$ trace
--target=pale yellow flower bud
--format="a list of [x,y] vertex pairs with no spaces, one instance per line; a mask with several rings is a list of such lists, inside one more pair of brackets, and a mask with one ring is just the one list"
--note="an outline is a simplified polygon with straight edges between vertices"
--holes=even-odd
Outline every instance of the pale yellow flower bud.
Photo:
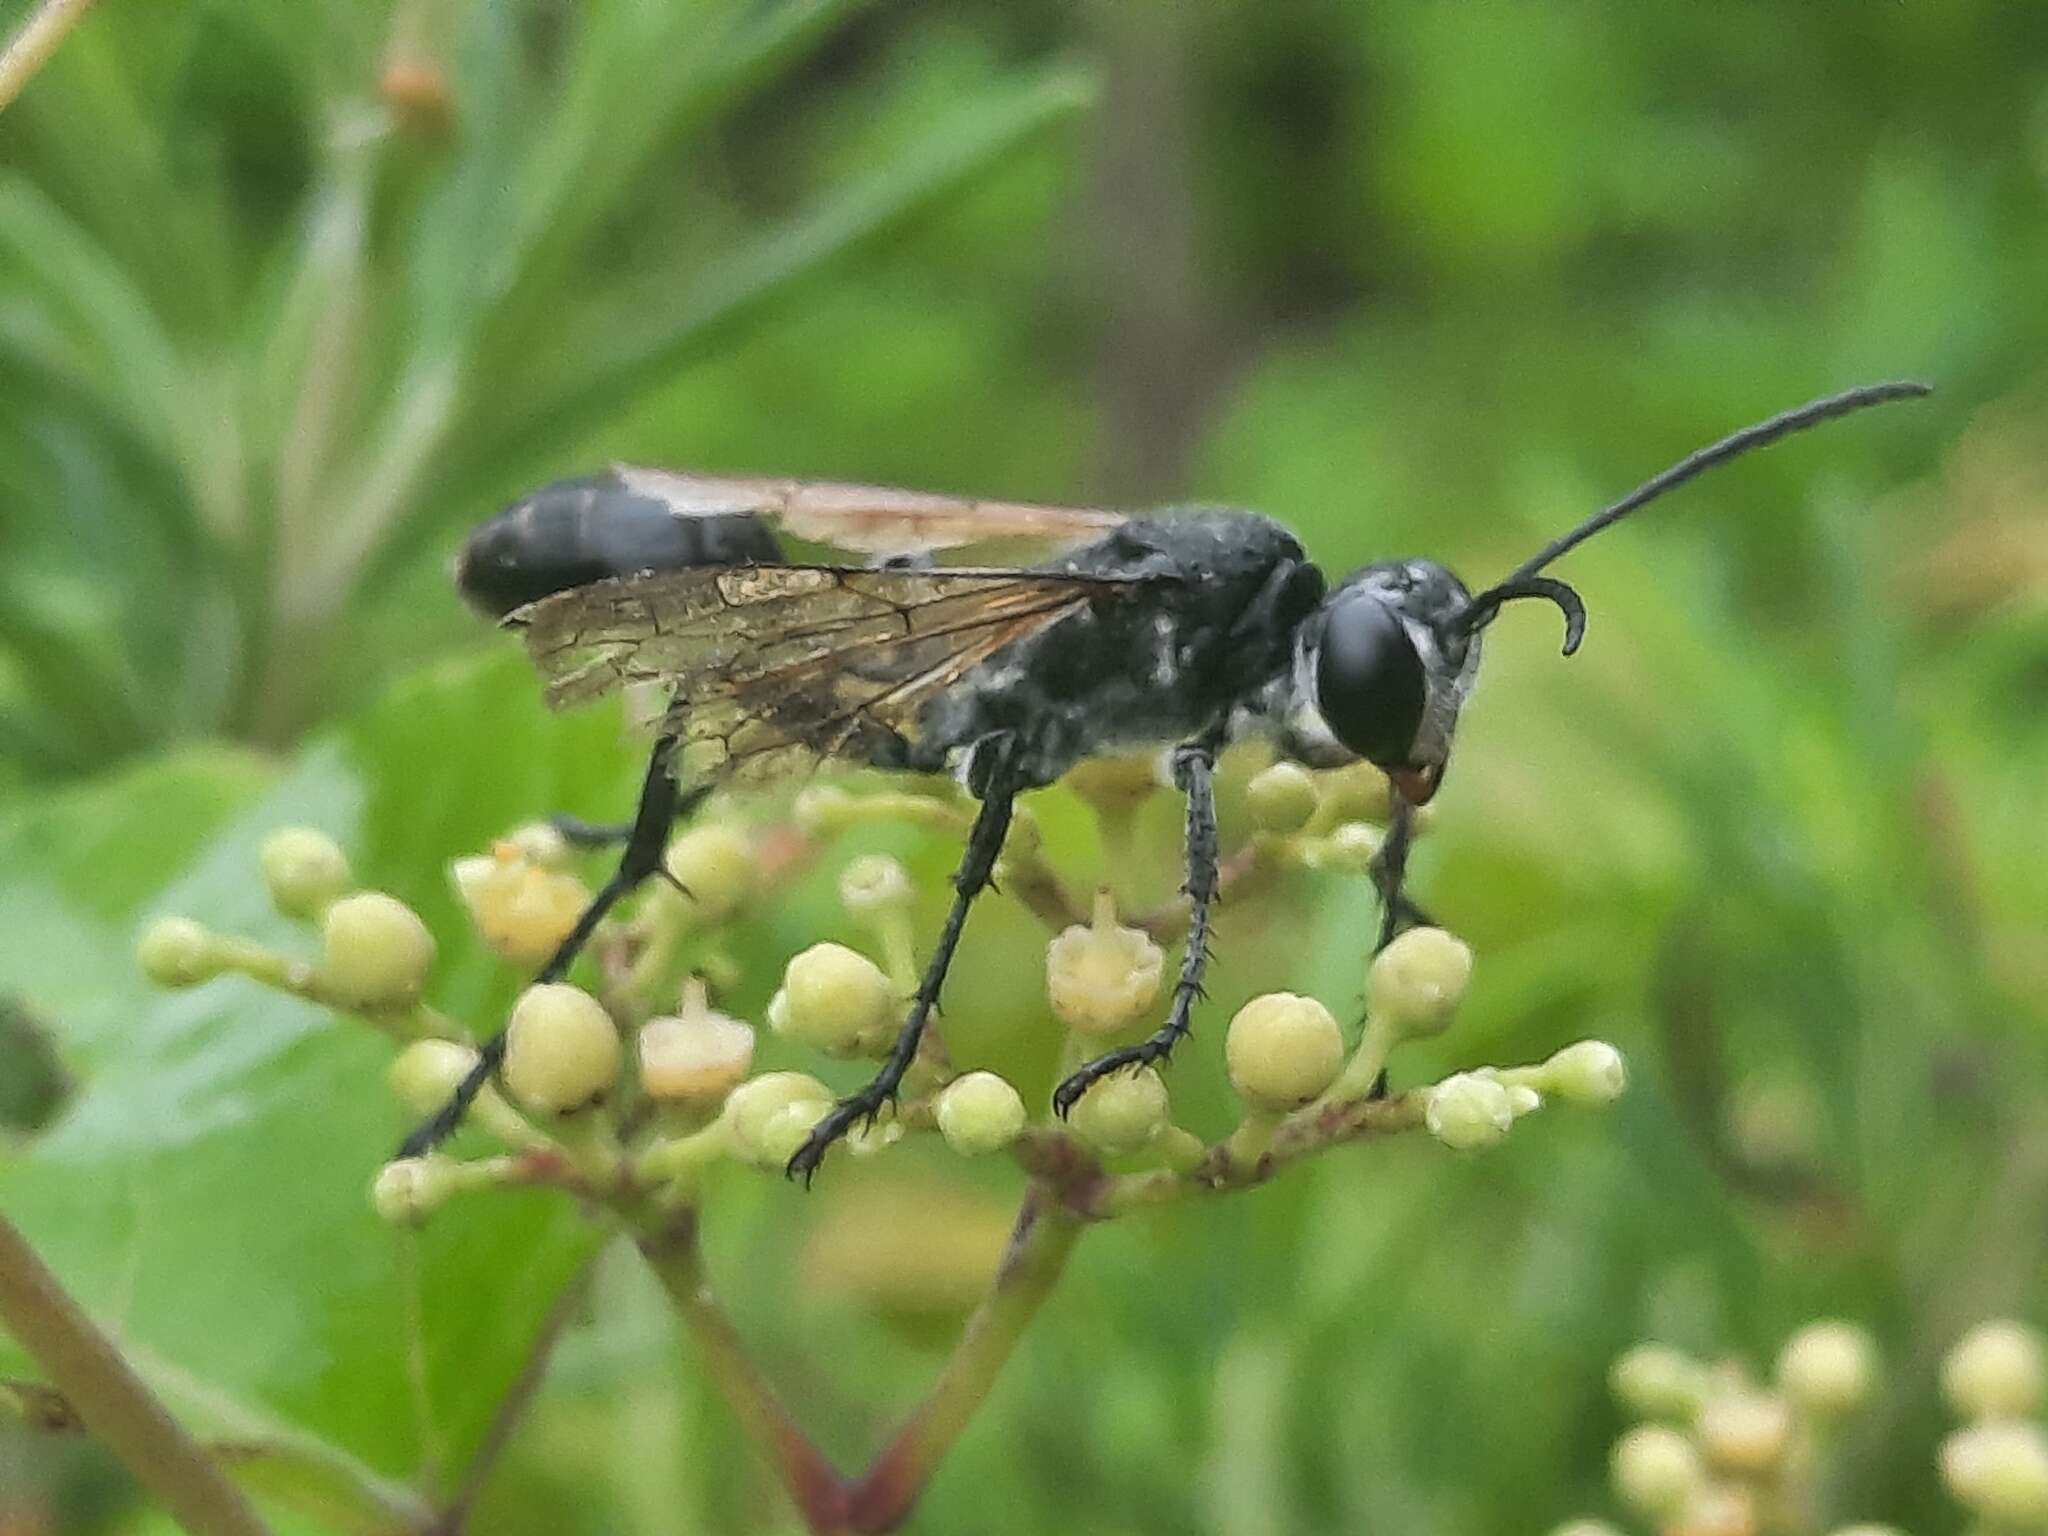
[[1609,1384],[1619,1403],[1642,1418],[1689,1421],[1697,1411],[1708,1388],[1708,1368],[1676,1349],[1653,1342],[1633,1347],[1616,1360],[1609,1374]]
[[1342,871],[1360,875],[1368,874],[1384,842],[1384,835],[1380,829],[1362,822],[1345,822],[1335,827],[1325,836],[1309,861],[1313,867]]
[[1430,1088],[1424,1119],[1429,1133],[1444,1144],[1458,1150],[1473,1150],[1489,1147],[1503,1138],[1511,1127],[1515,1115],[1507,1088],[1493,1076],[1477,1073],[1459,1073]]
[[1877,1375],[1876,1347],[1868,1331],[1846,1322],[1821,1320],[1802,1327],[1785,1344],[1778,1358],[1775,1375],[1780,1389],[1800,1410],[1818,1419],[1836,1419],[1862,1406],[1870,1397]]
[[2009,1420],[1984,1420],[1954,1432],[1941,1445],[1939,1458],[1942,1476],[1951,1493],[1977,1515],[2002,1529],[2034,1530],[2048,1524],[2048,1440],[2039,1424]]
[[1226,1036],[1225,1052],[1229,1076],[1239,1094],[1258,1109],[1289,1110],[1313,1099],[1332,1084],[1345,1059],[1342,1032],[1333,1016],[1318,1000],[1289,993],[1273,993],[1251,999],[1233,1017]]
[[857,811],[854,796],[840,786],[828,784],[812,784],[798,792],[792,807],[792,816],[800,828],[814,836],[829,834],[841,830],[854,819]]
[[989,1071],[974,1071],[955,1079],[942,1090],[935,1105],[935,1116],[942,1136],[952,1150],[969,1156],[1000,1150],[1014,1140],[1025,1124],[1026,1111],[1018,1091],[1002,1077]]
[[851,917],[870,921],[909,910],[915,899],[915,891],[907,871],[899,861],[886,855],[874,854],[853,859],[843,870],[839,883],[840,899]]
[[1118,926],[1112,896],[1106,890],[1097,894],[1092,925],[1071,925],[1050,942],[1047,953],[1047,987],[1054,1013],[1069,1027],[1090,1035],[1112,1035],[1125,1031],[1146,1015],[1158,995],[1164,967],[1163,951],[1141,930]]
[[1151,1066],[1119,1071],[1092,1084],[1071,1111],[1069,1119],[1076,1132],[1099,1151],[1112,1156],[1136,1152],[1155,1140],[1168,1124],[1169,1098],[1163,1079]]
[[215,935],[198,923],[181,917],[159,918],[146,929],[137,945],[137,959],[145,975],[158,986],[181,988],[197,985],[221,973],[227,954]]
[[340,898],[327,907],[322,924],[323,953],[320,968],[321,979],[342,1001],[362,1008],[385,1009],[408,1006],[418,1000],[435,957],[435,941],[415,911],[397,899],[380,892],[364,892]]
[[1619,1529],[1606,1522],[1594,1519],[1575,1519],[1553,1528],[1549,1536],[1623,1536]]
[[571,1113],[604,1098],[617,1080],[622,1049],[616,1026],[602,1005],[581,989],[562,983],[547,983],[529,987],[515,1003],[508,1025],[503,1077],[506,1087],[521,1104],[536,1112]]
[[1860,1522],[1852,1525],[1839,1527],[1830,1532],[1827,1536],[1906,1536],[1899,1527],[1878,1523]]
[[315,829],[294,827],[277,830],[264,839],[259,851],[259,866],[272,903],[280,914],[305,921],[317,920],[332,902],[348,892],[353,881],[346,855],[333,839]]
[[587,908],[592,896],[582,881],[573,874],[555,871],[527,858],[514,843],[501,840],[489,854],[455,860],[450,867],[451,878],[481,937],[493,951],[521,968],[537,967],[554,955]]
[[1756,1497],[1750,1489],[1739,1485],[1710,1485],[1702,1489],[1687,1503],[1678,1519],[1665,1527],[1666,1536],[1761,1536],[1761,1519]]
[[1537,1072],[1542,1089],[1570,1103],[1591,1107],[1603,1106],[1616,1100],[1626,1088],[1626,1067],[1620,1052],[1608,1042],[1587,1039],[1565,1047],[1544,1062]]
[[387,1071],[387,1084],[402,1104],[421,1115],[440,1109],[476,1064],[479,1054],[471,1047],[441,1038],[416,1039],[396,1055]]
[[1314,776],[1298,763],[1282,761],[1262,770],[1249,781],[1246,789],[1247,805],[1254,820],[1262,830],[1283,834],[1300,830],[1314,813],[1320,798]]
[[1416,927],[1397,935],[1373,960],[1368,977],[1369,1006],[1374,1016],[1384,1022],[1395,1039],[1420,1039],[1445,1031],[1466,996],[1473,967],[1472,951],[1463,942],[1441,928]]
[[757,862],[752,843],[743,832],[725,825],[699,825],[673,839],[665,854],[666,869],[687,892],[690,910],[707,921],[720,922],[732,916],[752,893],[757,875]]
[[1791,1414],[1786,1402],[1770,1394],[1753,1391],[1737,1391],[1713,1396],[1703,1406],[1694,1427],[1695,1438],[1707,1461],[1719,1470],[1740,1478],[1756,1479],[1774,1470],[1783,1458],[1791,1438]]
[[1069,771],[1063,782],[1068,789],[1101,811],[1127,811],[1141,803],[1162,788],[1158,754],[1118,754],[1092,757],[1084,760]]
[[1959,1416],[1976,1419],[2028,1417],[2038,1411],[2043,1401],[2044,1353],[2040,1333],[2013,1320],[1994,1320],[1980,1324],[1964,1336],[1943,1360],[1941,1375],[1944,1394]]
[[504,838],[526,861],[548,869],[566,868],[575,855],[575,850],[558,827],[546,821],[523,823]]
[[1384,823],[1390,811],[1390,787],[1384,772],[1370,763],[1360,762],[1339,769],[1324,771],[1317,775],[1322,798],[1332,817]]
[[1677,1517],[1705,1486],[1704,1471],[1694,1447],[1681,1433],[1660,1425],[1642,1425],[1628,1431],[1615,1443],[1610,1460],[1611,1479],[1618,1498],[1637,1512],[1656,1521]]
[[815,1078],[796,1072],[770,1072],[743,1082],[726,1097],[722,1117],[732,1136],[735,1149],[745,1160],[766,1167],[782,1167],[833,1103],[831,1092]]
[[384,1166],[374,1180],[371,1193],[372,1204],[380,1219],[395,1225],[412,1225],[421,1222],[442,1204],[452,1192],[447,1159],[431,1154],[424,1157],[399,1159]]
[[820,942],[792,957],[785,970],[783,984],[768,1007],[768,1023],[775,1032],[836,1056],[872,1050],[894,1035],[900,1001],[889,979],[873,961],[844,945]]
[[748,1074],[754,1057],[755,1033],[749,1025],[710,1008],[702,981],[693,978],[686,988],[681,1013],[649,1019],[639,1030],[637,1045],[642,1086],[653,1099],[703,1106],[718,1105]]

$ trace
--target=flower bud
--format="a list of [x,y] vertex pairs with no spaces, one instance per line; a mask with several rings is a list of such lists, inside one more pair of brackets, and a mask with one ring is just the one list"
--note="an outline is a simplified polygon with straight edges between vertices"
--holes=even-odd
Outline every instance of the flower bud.
[[1576,1519],[1553,1528],[1549,1536],[1623,1536],[1617,1528],[1603,1521],[1592,1519]]
[[1791,1436],[1791,1414],[1785,1401],[1767,1393],[1745,1390],[1715,1395],[1704,1404],[1694,1426],[1694,1436],[1707,1461],[1717,1469],[1738,1478],[1757,1479],[1774,1470],[1784,1457]]
[[695,827],[672,840],[664,856],[667,870],[688,894],[689,907],[697,916],[714,923],[730,918],[748,897],[754,886],[757,864],[751,841],[740,831],[731,827],[713,824]]
[[498,954],[520,967],[535,968],[554,955],[591,903],[591,893],[574,874],[555,871],[527,858],[511,841],[498,842],[490,854],[455,860],[450,867],[451,878],[485,943]]
[[1315,778],[1299,763],[1284,761],[1273,764],[1255,775],[1246,786],[1247,806],[1255,822],[1262,830],[1283,834],[1300,830],[1314,813],[1319,797]]
[[856,919],[870,921],[909,910],[915,899],[915,891],[907,871],[899,861],[886,855],[875,854],[858,857],[845,866],[839,881],[840,898],[848,913]]
[[218,940],[210,931],[194,921],[179,917],[164,917],[151,923],[138,942],[137,958],[143,972],[154,984],[175,989],[197,985],[221,973],[227,956]]
[[508,834],[505,839],[526,861],[551,871],[567,868],[576,852],[561,830],[551,822],[537,821],[523,824]]
[[1126,1030],[1147,1013],[1158,993],[1165,963],[1162,950],[1142,931],[1117,925],[1113,897],[1106,890],[1098,892],[1091,926],[1071,925],[1050,942],[1047,952],[1047,987],[1054,1013],[1069,1027],[1090,1035],[1112,1035]]
[[792,806],[792,816],[801,829],[814,836],[829,834],[841,830],[853,820],[856,813],[855,797],[842,787],[829,784],[811,784],[797,794]]
[[1972,1424],[1950,1435],[1941,1445],[1939,1459],[1942,1477],[1954,1497],[1987,1522],[2001,1529],[2034,1530],[2048,1523],[2048,1438],[2036,1423],[1997,1419]]
[[605,1095],[617,1080],[622,1050],[617,1029],[605,1008],[586,992],[564,983],[543,983],[528,988],[515,1003],[507,1027],[506,1053],[502,1074],[505,1085],[521,1104],[537,1112],[568,1113],[585,1108]]
[[1363,822],[1347,821],[1333,828],[1322,841],[1321,850],[1314,862],[1317,867],[1362,874],[1368,873],[1384,842],[1384,836],[1380,830]]
[[1689,1421],[1698,1410],[1706,1390],[1709,1373],[1705,1367],[1676,1348],[1648,1342],[1631,1348],[1616,1361],[1609,1373],[1609,1384],[1619,1403],[1641,1418]]
[[1665,1527],[1666,1536],[1759,1536],[1762,1528],[1757,1498],[1752,1490],[1739,1484],[1703,1487],[1689,1500],[1678,1519]]
[[1781,1392],[1804,1413],[1818,1419],[1836,1419],[1862,1406],[1870,1397],[1877,1375],[1876,1346],[1867,1331],[1845,1321],[1814,1321],[1798,1330],[1785,1344],[1777,1359],[1776,1378]]
[[1329,1087],[1342,1067],[1344,1056],[1342,1032],[1333,1016],[1318,1000],[1289,993],[1273,993],[1251,999],[1233,1017],[1226,1036],[1226,1059],[1229,1076],[1238,1093],[1249,1103],[1260,1109],[1285,1110],[1307,1103]]
[[1015,1139],[1025,1125],[1026,1111],[1019,1093],[1008,1081],[991,1071],[972,1071],[953,1080],[940,1092],[935,1107],[936,1124],[949,1147],[966,1156],[998,1151]]
[[1830,1532],[1827,1536],[1906,1536],[1898,1527],[1885,1524],[1860,1522],[1854,1525],[1839,1527]]
[[1385,822],[1390,810],[1389,783],[1383,771],[1368,762],[1358,762],[1339,769],[1324,771],[1317,775],[1321,797],[1333,816],[1339,819]]
[[313,828],[293,827],[277,830],[264,839],[259,851],[259,867],[273,906],[281,915],[307,921],[317,920],[331,903],[349,891],[353,881],[346,855],[334,840]]
[[1962,1338],[1943,1361],[1941,1375],[1944,1394],[1955,1411],[1966,1419],[2020,1418],[2036,1413],[2042,1403],[2044,1371],[2042,1339],[2035,1330],[2013,1320],[1993,1320],[1978,1325]]
[[1091,1085],[1071,1110],[1069,1120],[1076,1132],[1101,1153],[1116,1156],[1140,1150],[1156,1138],[1167,1126],[1169,1104],[1166,1086],[1158,1072],[1149,1066],[1115,1072]]
[[419,1114],[428,1114],[443,1107],[480,1058],[474,1048],[453,1041],[436,1038],[424,1038],[412,1042],[396,1055],[387,1071],[387,1084],[402,1104]]
[[773,1031],[830,1054],[847,1055],[874,1048],[891,1035],[900,1001],[889,979],[873,961],[846,946],[828,942],[812,945],[788,961],[782,987],[768,1005],[768,1022]]
[[338,899],[326,908],[322,926],[321,980],[344,1002],[361,1008],[388,1009],[408,1006],[418,999],[436,955],[435,941],[415,911],[395,898],[381,892],[363,892]]
[[448,1159],[431,1154],[423,1157],[402,1158],[385,1165],[374,1179],[371,1196],[373,1206],[380,1219],[396,1225],[418,1224],[444,1203],[453,1191],[447,1175]]
[[1660,1425],[1643,1425],[1629,1430],[1614,1445],[1610,1460],[1611,1479],[1618,1498],[1633,1509],[1654,1521],[1675,1518],[1705,1485],[1701,1462],[1691,1443],[1677,1431]]
[[1127,753],[1095,756],[1085,759],[1068,772],[1062,782],[1067,788],[1101,812],[1126,812],[1144,802],[1161,788],[1160,757],[1158,753]]
[[1397,1039],[1418,1039],[1439,1034],[1447,1028],[1466,995],[1474,962],[1470,948],[1444,929],[1418,926],[1396,936],[1373,960],[1368,975],[1369,1006],[1374,1016],[1383,1021]]
[[1515,1115],[1507,1088],[1494,1077],[1479,1073],[1458,1073],[1431,1088],[1425,1111],[1425,1124],[1430,1134],[1449,1147],[1459,1150],[1474,1150],[1491,1146],[1503,1138],[1511,1126]]
[[1626,1067],[1620,1052],[1608,1042],[1587,1039],[1565,1047],[1544,1062],[1539,1070],[1540,1087],[1570,1103],[1590,1107],[1604,1106],[1618,1098],[1626,1087]]
[[810,1131],[832,1106],[831,1092],[815,1078],[796,1072],[769,1072],[743,1082],[726,1097],[722,1116],[732,1135],[735,1148],[747,1161],[766,1167],[781,1167],[804,1142]]
[[704,1106],[717,1105],[744,1079],[751,1068],[755,1045],[754,1030],[746,1023],[710,1009],[702,982],[694,979],[687,985],[680,1015],[651,1018],[640,1029],[637,1042],[642,1086],[652,1099]]

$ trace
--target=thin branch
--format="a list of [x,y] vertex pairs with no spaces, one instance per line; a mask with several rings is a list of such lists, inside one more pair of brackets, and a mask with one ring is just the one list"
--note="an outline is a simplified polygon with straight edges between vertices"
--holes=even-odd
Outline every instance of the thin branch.
[[44,0],[39,8],[23,23],[0,56],[0,110],[10,104],[53,54],[63,39],[91,7],[93,0]]
[[789,1414],[757,1367],[705,1281],[698,1243],[696,1211],[689,1209],[676,1212],[655,1229],[638,1235],[638,1246],[697,1343],[709,1373],[751,1439],[769,1457],[813,1536],[840,1536],[847,1531],[847,1487],[843,1479]]
[[429,1536],[458,1536],[497,1463],[542,1386],[555,1349],[588,1297],[601,1251],[585,1261],[558,1294],[535,1335],[519,1371],[498,1404],[477,1450],[464,1470],[459,1486],[429,1527]]
[[0,1321],[43,1367],[89,1431],[111,1450],[173,1517],[194,1536],[268,1536],[267,1528],[234,1485],[173,1418],[11,1225],[0,1217]]
[[992,1288],[976,1309],[937,1380],[857,1484],[847,1491],[847,1529],[855,1533],[886,1533],[900,1528],[943,1459],[985,1399],[1030,1322],[1055,1287],[1084,1225],[1046,1186],[1035,1181],[1028,1190]]

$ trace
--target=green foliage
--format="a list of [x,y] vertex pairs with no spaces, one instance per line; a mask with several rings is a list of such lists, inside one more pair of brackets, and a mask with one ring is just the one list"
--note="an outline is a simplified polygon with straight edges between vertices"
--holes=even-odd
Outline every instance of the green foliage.
[[810,155],[744,156],[757,184],[737,194],[721,176],[719,135],[742,109],[760,110],[859,8],[850,0],[590,6],[565,15],[537,5],[401,6],[388,20],[353,2],[235,7],[190,0],[133,25],[82,28],[6,126],[0,188],[0,391],[8,406],[0,526],[28,554],[0,578],[0,725],[15,774],[77,773],[152,741],[219,731],[276,742],[362,689],[392,650],[444,626],[412,620],[364,647],[364,619],[497,497],[558,463],[592,422],[630,407],[723,341],[974,181],[1083,103],[1086,78],[1066,68],[971,69],[939,100],[923,92],[888,132],[852,130],[863,151],[846,174],[818,181]]
[[[460,622],[439,565],[458,529],[531,482],[614,455],[1052,497],[1081,495],[1163,428],[1106,413],[1104,379],[1163,394],[1182,356],[1201,358],[1176,484],[1285,516],[1329,566],[1414,550],[1483,577],[1711,435],[1832,386],[1893,372],[1931,376],[1934,403],[1773,448],[1571,557],[1593,615],[1585,652],[1560,663],[1550,615],[1502,618],[1418,867],[1417,894],[1475,947],[1473,996],[1450,1035],[1413,1047],[1418,1078],[1605,1035],[1631,1053],[1633,1092],[1606,1118],[1532,1125],[1504,1157],[1334,1156],[1256,1195],[1094,1233],[922,1509],[928,1530],[1522,1530],[1606,1508],[1607,1362],[1643,1337],[1762,1363],[1807,1318],[1849,1316],[1876,1333],[1893,1385],[1845,1459],[1841,1513],[1945,1530],[1930,1363],[1980,1315],[2041,1316],[2048,785],[2043,604],[2043,37],[2026,0],[1878,7],[1411,4],[1204,7],[1172,96],[1189,144],[1195,283],[1180,354],[1130,340],[1151,290],[1102,275],[1101,243],[1160,262],[1139,200],[1074,190],[1074,143],[1016,153],[1070,113],[1085,77],[1043,63],[1053,45],[1103,51],[1112,102],[1154,81],[1061,6],[422,5],[453,120],[404,121],[376,91],[392,20],[379,6],[182,3],[99,8],[0,130],[0,924],[0,985],[50,1038],[76,1095],[45,1132],[0,1156],[0,1203],[208,1432],[273,1439],[293,1509],[459,1463],[586,1238],[548,1203],[456,1207],[409,1248],[370,1217],[365,1188],[400,1128],[377,1046],[238,982],[152,995],[128,957],[140,921],[171,909],[290,944],[250,872],[265,831],[310,821],[445,937],[463,931],[444,863],[541,811],[618,815],[638,772],[612,717],[546,719],[516,657],[432,659]],[[488,1531],[783,1529],[780,1502],[637,1268],[611,1262],[475,1523]],[[768,1178],[721,1196],[706,1218],[710,1269],[771,1372],[849,1460],[924,1384],[903,1319],[832,1279],[833,1210],[869,1194],[857,1168],[807,1201]],[[1222,921],[1214,996],[1173,1068],[1175,1100],[1208,1130],[1227,1124],[1221,1025],[1244,996],[1285,985],[1351,1018],[1374,912],[1361,883],[1332,873],[1265,928]],[[1011,906],[977,912],[950,1005],[956,1049],[1042,1100],[1057,1065],[1030,1006],[1042,935]],[[828,869],[743,935],[756,976],[839,928]],[[431,999],[465,1020],[498,1017],[517,980],[477,950],[444,951]],[[1000,1221],[1006,1174],[933,1162],[948,1194]],[[1085,815],[1057,791],[1033,807],[1075,868],[1094,856]],[[845,847],[886,846],[936,886],[952,844],[891,831]],[[327,723],[285,767],[214,740],[280,741]],[[76,787],[27,789],[174,741]],[[1150,859],[1176,834],[1165,813],[1141,828]],[[408,1349],[425,1340],[426,1433]]]

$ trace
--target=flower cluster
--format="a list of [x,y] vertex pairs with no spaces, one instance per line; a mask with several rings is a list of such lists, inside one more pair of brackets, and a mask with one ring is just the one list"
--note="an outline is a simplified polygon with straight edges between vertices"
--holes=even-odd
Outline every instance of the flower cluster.
[[[374,1209],[395,1224],[419,1224],[453,1199],[503,1186],[549,1186],[569,1193],[631,1234],[686,1321],[728,1367],[720,1382],[749,1425],[778,1425],[765,1438],[798,1502],[871,1496],[819,1481],[796,1426],[776,1420],[737,1359],[696,1255],[697,1214],[714,1176],[780,1173],[836,1099],[820,1073],[887,1056],[920,976],[923,891],[901,863],[881,855],[854,856],[838,870],[838,897],[856,941],[811,943],[789,956],[759,1017],[740,1017],[736,928],[766,910],[852,826],[883,821],[965,834],[973,804],[951,785],[856,790],[827,781],[798,793],[783,819],[751,828],[715,799],[666,848],[666,875],[586,935],[578,979],[526,986],[503,1019],[504,1057],[449,1148],[388,1163],[372,1181]],[[833,1156],[867,1158],[919,1137],[966,1157],[1008,1156],[1024,1174],[1024,1200],[1003,1262],[931,1420],[880,1456],[868,1479],[893,1502],[865,1528],[884,1529],[913,1498],[1090,1224],[1159,1203],[1252,1187],[1300,1160],[1350,1142],[1415,1132],[1466,1154],[1491,1146],[1543,1104],[1604,1105],[1623,1091],[1623,1063],[1612,1045],[1582,1040],[1533,1065],[1480,1067],[1394,1092],[1388,1082],[1394,1052],[1449,1029],[1473,979],[1473,953],[1448,931],[1409,929],[1367,962],[1361,935],[1362,1025],[1343,1027],[1355,1001],[1272,991],[1239,1006],[1219,1042],[1241,1112],[1225,1134],[1200,1134],[1177,1114],[1167,1076],[1153,1066],[1124,1067],[1096,1080],[1061,1119],[1045,1095],[948,1051],[948,1019],[935,1015],[892,1103]],[[480,1064],[474,1035],[428,1002],[437,944],[417,914],[390,894],[358,890],[343,852],[319,832],[293,828],[272,835],[259,859],[274,907],[319,932],[318,956],[303,960],[177,917],[160,919],[141,937],[140,961],[158,983],[189,987],[230,971],[367,1022],[398,1042],[388,1084],[409,1117],[433,1114]],[[1165,1011],[1191,912],[1184,898],[1148,910],[1118,894],[1136,861],[1138,811],[1164,786],[1157,762],[1134,758],[1089,765],[1069,787],[1094,812],[1111,878],[1081,901],[1027,809],[1017,811],[996,870],[997,888],[1045,924],[1043,1016],[1063,1037],[1061,1073],[1154,1031]],[[1217,872],[1226,922],[1308,870],[1366,872],[1379,848],[1388,787],[1370,768],[1318,773],[1279,763],[1242,783],[1249,838],[1225,855]],[[581,922],[592,896],[579,864],[597,858],[537,824],[454,862],[448,874],[482,945],[523,974],[544,966]],[[945,1003],[972,1006],[972,990],[958,978]]]
[[[1853,1324],[1831,1320],[1810,1323],[1785,1342],[1766,1385],[1733,1360],[1710,1364],[1668,1346],[1644,1343],[1617,1360],[1609,1378],[1618,1401],[1638,1422],[1613,1445],[1610,1467],[1616,1499],[1661,1536],[1757,1536],[1761,1533],[1902,1536],[1890,1525],[1832,1522],[1823,1508],[1832,1458],[1852,1417],[1870,1405],[1879,1385],[1878,1353],[1868,1333]],[[2018,1323],[1994,1320],[1969,1331],[1948,1354],[1940,1370],[1944,1395],[1965,1424],[1942,1443],[1938,1459],[1942,1481],[1985,1533],[2048,1532],[2048,1440],[2038,1419],[2044,1405],[2044,1355],[2040,1335]],[[1552,1536],[1618,1536],[1615,1526],[1583,1519],[1556,1528]]]

